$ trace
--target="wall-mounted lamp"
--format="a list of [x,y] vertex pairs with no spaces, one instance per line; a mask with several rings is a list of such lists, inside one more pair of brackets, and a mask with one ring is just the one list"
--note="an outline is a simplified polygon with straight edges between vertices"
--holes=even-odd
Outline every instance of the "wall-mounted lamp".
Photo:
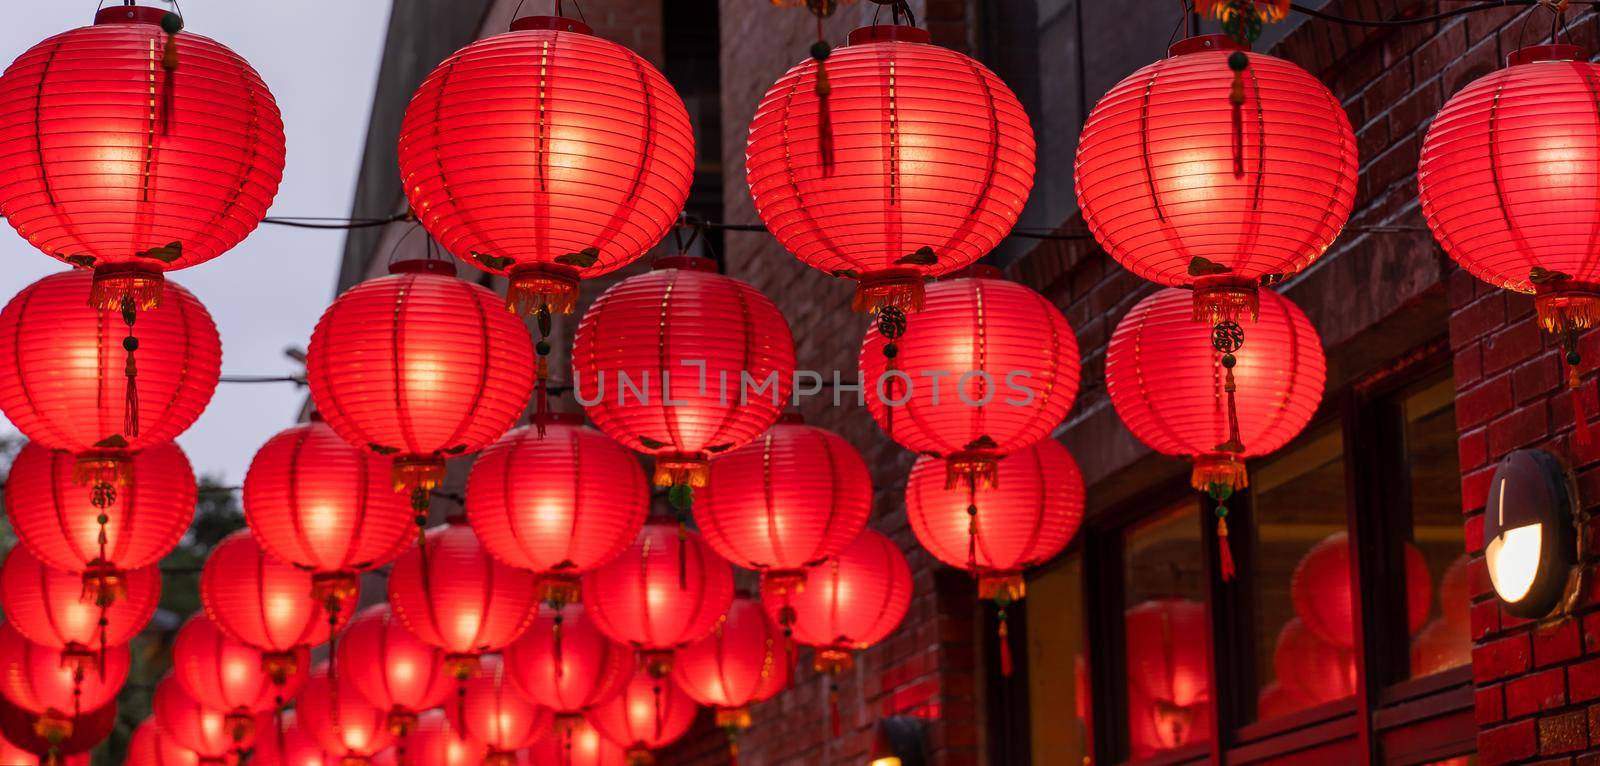
[[1560,603],[1578,559],[1575,526],[1579,507],[1573,476],[1556,456],[1541,450],[1519,450],[1506,455],[1492,477],[1486,505],[1484,529],[1486,563],[1492,583],[1507,612],[1526,619],[1539,619],[1551,613]]
[[910,716],[893,716],[880,720],[870,757],[869,766],[927,766],[924,744],[924,729],[922,719]]

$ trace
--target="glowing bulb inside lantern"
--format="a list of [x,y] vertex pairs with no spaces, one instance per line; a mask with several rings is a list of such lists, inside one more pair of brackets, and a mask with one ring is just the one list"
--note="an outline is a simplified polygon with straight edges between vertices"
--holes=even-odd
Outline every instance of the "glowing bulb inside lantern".
[[1488,544],[1486,551],[1486,561],[1493,586],[1503,600],[1512,603],[1522,600],[1530,590],[1538,573],[1543,539],[1543,524],[1536,523],[1507,530]]

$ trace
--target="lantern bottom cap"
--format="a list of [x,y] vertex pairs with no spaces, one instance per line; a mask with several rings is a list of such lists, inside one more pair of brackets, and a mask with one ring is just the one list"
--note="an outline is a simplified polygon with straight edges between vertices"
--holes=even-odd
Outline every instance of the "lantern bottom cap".
[[1251,282],[1233,279],[1217,280],[1200,279],[1195,282],[1193,293],[1193,317],[1196,322],[1214,325],[1224,322],[1237,322],[1243,319],[1254,321],[1259,318],[1259,294],[1257,286]]
[[657,486],[671,486],[686,485],[694,487],[705,487],[709,476],[709,463],[705,456],[699,453],[693,454],[664,452],[656,454],[655,469],[653,475],[653,483]]
[[529,316],[539,314],[542,309],[552,313],[569,314],[575,312],[580,286],[580,272],[576,269],[558,264],[533,263],[514,267],[508,274],[509,280],[505,304],[508,311],[518,315]]
[[670,649],[653,649],[651,650],[641,650],[639,653],[643,667],[651,677],[658,679],[664,678],[672,674],[674,666],[675,653]]
[[91,485],[104,484],[116,487],[127,486],[131,478],[132,462],[130,454],[120,450],[91,450],[76,453],[74,464],[74,483],[81,485]]
[[1248,487],[1248,476],[1244,460],[1239,456],[1223,454],[1210,454],[1194,457],[1191,475],[1191,485],[1194,489],[1204,492],[1215,486],[1226,486],[1232,491],[1238,491]]
[[165,281],[163,273],[134,264],[115,264],[95,267],[93,275],[89,303],[92,307],[104,310],[121,310],[128,301],[139,310],[155,309],[160,305]]
[[568,572],[543,572],[538,577],[538,585],[541,591],[541,599],[545,602],[559,607],[569,604],[579,603],[581,599],[581,575]]
[[419,489],[429,491],[436,489],[443,482],[446,470],[446,462],[443,458],[434,456],[403,455],[395,457],[392,464],[392,477],[394,490],[408,492]]
[[715,723],[718,728],[726,729],[743,730],[749,729],[752,724],[751,712],[747,706],[726,708],[720,707],[715,710]]
[[924,285],[922,275],[914,269],[889,269],[880,271],[867,272],[859,275],[851,309],[857,313],[875,314],[887,308],[894,308],[906,313],[914,313],[922,309],[924,301]]
[[1564,280],[1553,285],[1537,285],[1535,292],[1535,308],[1539,323],[1544,330],[1553,334],[1584,330],[1594,326],[1600,317],[1600,285],[1574,282]]
[[1016,602],[1022,600],[1026,594],[1026,583],[1022,572],[1013,570],[989,570],[980,572],[978,576],[978,590],[980,599],[994,601]]
[[813,667],[816,672],[834,675],[852,670],[854,666],[854,649],[850,645],[840,642],[821,647],[817,647],[814,653]]

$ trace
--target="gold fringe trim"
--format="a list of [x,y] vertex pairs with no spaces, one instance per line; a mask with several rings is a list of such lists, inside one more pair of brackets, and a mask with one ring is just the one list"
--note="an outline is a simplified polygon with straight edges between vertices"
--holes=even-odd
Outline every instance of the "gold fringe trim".
[[81,601],[103,607],[107,607],[126,597],[126,583],[122,572],[109,563],[97,558],[87,564],[82,575],[82,586]]
[[671,674],[674,668],[674,653],[670,650],[642,650],[640,654],[641,663],[650,676],[657,679],[665,678]]
[[161,271],[151,271],[125,265],[95,268],[88,305],[101,310],[117,311],[122,308],[124,297],[131,297],[135,305],[141,310],[149,310],[159,307],[164,291],[164,277]]
[[299,671],[298,655],[294,652],[263,652],[261,656],[261,669],[275,685],[281,687],[287,682],[288,678]]
[[394,736],[402,738],[407,737],[417,726],[419,718],[417,714],[399,706],[395,706],[386,716],[386,727]]
[[951,454],[946,460],[947,469],[945,489],[950,490],[965,486],[975,489],[992,488],[998,487],[998,470],[1000,457],[998,453],[987,451],[964,451]]
[[74,732],[74,725],[73,718],[51,707],[40,715],[33,725],[33,732],[38,736],[53,745],[57,745],[71,737]]
[[480,762],[481,766],[516,766],[518,763],[518,759],[515,753],[510,753],[493,751],[484,755]]
[[806,570],[801,569],[793,570],[769,570],[763,573],[763,578],[773,590],[774,594],[783,595],[804,593],[807,580]]
[[80,643],[70,642],[59,653],[60,667],[70,669],[76,674],[85,674],[91,671],[98,671],[100,664],[100,654]]
[[338,572],[322,572],[314,574],[312,578],[312,597],[320,603],[341,602],[356,598],[359,594],[360,580],[356,572],[340,571]]
[[748,707],[743,706],[735,708],[716,708],[715,713],[715,724],[718,728],[742,730],[750,728],[752,724],[752,717]]
[[667,487],[681,485],[686,485],[699,488],[706,485],[709,474],[709,464],[705,458],[697,455],[687,455],[672,453],[662,453],[657,455],[653,479],[655,486]]
[[1248,487],[1248,478],[1245,463],[1232,456],[1224,455],[1207,455],[1195,458],[1191,478],[1191,486],[1198,491],[1206,492],[1213,485],[1226,485],[1236,492]]
[[230,736],[235,743],[240,743],[252,739],[255,734],[255,718],[248,709],[241,707],[226,714],[224,720]]
[[897,308],[906,313],[916,313],[924,307],[924,288],[922,278],[916,275],[898,275],[873,278],[869,275],[858,282],[852,302],[852,310],[857,313],[868,313],[875,314],[887,307]]
[[636,747],[628,750],[626,755],[629,766],[653,766],[656,762],[655,758],[651,752],[645,748]]
[[817,673],[837,674],[854,670],[854,650],[846,644],[833,644],[828,646],[815,648],[813,667]]
[[446,469],[445,460],[437,457],[403,456],[394,458],[392,465],[393,486],[396,492],[410,492],[418,489],[429,491],[436,489],[444,480]]
[[1026,593],[1025,579],[1020,572],[987,571],[979,574],[978,583],[979,598],[983,600],[1003,600],[1009,602],[1016,602],[1022,600]]
[[119,487],[126,487],[131,481],[132,465],[131,456],[126,452],[93,450],[79,453],[75,456],[74,471],[74,482],[79,485],[107,484]]
[[523,316],[531,316],[537,313],[541,307],[548,306],[552,313],[571,314],[575,311],[579,295],[580,278],[577,271],[544,264],[532,264],[514,269],[509,275],[509,283],[505,304],[508,311]]
[[1584,290],[1562,289],[1536,292],[1535,307],[1539,323],[1546,332],[1556,334],[1585,330],[1593,326],[1600,315],[1600,293]]
[[1225,282],[1226,283],[1197,284],[1193,292],[1193,320],[1211,326],[1223,322],[1238,322],[1244,319],[1255,321],[1259,316],[1259,290],[1253,285]]
[[480,656],[473,654],[463,654],[451,653],[446,655],[445,663],[448,674],[455,679],[463,682],[475,677],[479,674],[481,667]]
[[562,605],[579,603],[581,599],[581,576],[563,573],[543,573],[538,576],[538,584],[541,590],[541,597],[543,601],[552,605]]

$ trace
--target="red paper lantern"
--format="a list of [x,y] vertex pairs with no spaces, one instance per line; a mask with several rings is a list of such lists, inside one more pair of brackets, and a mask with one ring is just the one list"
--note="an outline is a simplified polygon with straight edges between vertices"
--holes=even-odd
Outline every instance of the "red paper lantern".
[[[148,718],[134,730],[127,750],[125,766],[201,766],[201,760],[199,755],[183,747],[162,731],[154,718]],[[0,756],[0,763],[27,763],[22,760],[9,760],[4,756]],[[269,761],[267,766],[280,766]],[[260,758],[258,745],[258,754],[253,758]],[[312,766],[325,766],[319,763]]]
[[571,360],[577,396],[598,428],[623,445],[656,457],[655,484],[704,486],[709,458],[747,444],[774,423],[789,395],[795,366],[793,339],[783,315],[767,297],[747,283],[716,273],[713,260],[681,256],[657,259],[652,271],[621,281],[602,294],[584,316],[575,333]]
[[1257,705],[1257,720],[1265,720],[1291,714],[1316,705],[1313,700],[1303,694],[1292,685],[1286,685],[1279,681],[1273,681],[1259,691]]
[[253,745],[256,734],[255,720],[249,716],[241,717],[207,707],[190,697],[173,677],[169,676],[158,683],[151,699],[152,713],[160,728],[180,746],[196,753],[205,762],[221,762],[231,755],[242,754]]
[[[407,766],[411,764],[425,764],[429,766],[483,766],[487,748],[467,738],[453,728],[443,710],[430,710],[420,715],[413,732],[373,759],[372,766]],[[517,759],[513,764],[519,764],[527,759]]]
[[620,694],[588,711],[585,716],[601,735],[627,750],[629,762],[633,764],[653,764],[650,751],[670,745],[683,737],[693,725],[699,709],[693,700],[679,688],[672,679],[652,676],[648,668],[641,668]]
[[0,157],[0,214],[36,248],[71,265],[94,269],[96,304],[115,309],[126,295],[147,308],[161,300],[162,273],[206,262],[235,246],[261,222],[277,192],[285,162],[285,140],[279,110],[265,83],[246,61],[221,44],[200,35],[166,29],[170,23],[181,29],[181,20],[161,8],[113,7],[98,11],[94,24],[51,37],[22,54],[0,77],[0,143],[16,148]]
[[294,652],[292,663],[276,664],[268,661],[260,650],[235,640],[222,631],[204,612],[191,616],[178,633],[172,648],[172,675],[188,696],[206,707],[228,713],[231,718],[249,720],[257,714],[276,710],[295,697],[305,680],[309,661],[309,650],[301,648]]
[[211,551],[203,567],[200,580],[200,598],[206,613],[218,628],[236,640],[261,650],[265,669],[277,676],[298,672],[300,649],[324,643],[348,620],[359,594],[349,593],[336,610],[327,609],[324,602],[308,598],[312,588],[312,574],[274,559],[261,547],[250,531],[242,529],[228,536]]
[[817,671],[837,674],[854,667],[853,652],[884,640],[898,627],[910,605],[913,588],[911,571],[903,553],[888,536],[869,528],[836,557],[807,568],[807,585],[803,591],[775,592],[775,583],[762,581],[763,605],[779,623],[792,631],[794,641],[816,648],[814,665]]
[[465,734],[474,743],[488,749],[484,762],[487,766],[501,766],[513,761],[512,753],[533,744],[550,732],[552,717],[551,710],[521,696],[507,675],[500,657],[491,654],[482,658],[479,674],[465,683],[458,703],[444,707],[454,729]]
[[1442,617],[1429,622],[1418,632],[1412,642],[1411,671],[1413,676],[1423,676],[1470,664],[1473,642],[1469,626],[1456,624]]
[[737,759],[736,734],[751,726],[750,706],[771,699],[788,686],[792,663],[784,656],[788,642],[782,630],[756,599],[740,597],[735,599],[710,636],[678,651],[672,678],[677,687],[692,700],[715,710],[716,725],[728,732],[733,756]]
[[1143,757],[1207,739],[1212,708],[1208,643],[1204,638],[1209,630],[1204,604],[1175,597],[1146,601],[1125,611],[1130,733],[1135,757]]
[[296,701],[297,724],[304,728],[329,756],[341,759],[342,764],[362,764],[392,743],[394,737],[389,728],[386,712],[371,705],[351,683],[348,674],[340,672],[335,680],[329,677],[329,665],[325,662],[313,668]]
[[[1290,583],[1291,599],[1296,613],[1310,631],[1323,641],[1348,649],[1355,646],[1355,616],[1356,602],[1351,590],[1351,552],[1347,533],[1339,532],[1330,535],[1314,546],[1297,563]],[[1415,635],[1427,619],[1432,607],[1431,580],[1426,563],[1418,549],[1408,541],[1405,545],[1405,588],[1407,596],[1407,635]]]
[[77,456],[76,477],[80,483],[126,485],[131,453],[169,441],[188,428],[208,405],[220,377],[221,342],[211,315],[191,293],[172,283],[161,306],[138,315],[138,336],[131,366],[125,345],[135,329],[115,314],[88,307],[92,276],[81,270],[50,275],[24,288],[0,312],[0,367],[11,372],[0,386],[0,409],[24,435],[46,447],[71,451]]
[[248,766],[341,766],[340,759],[329,756],[306,728],[300,725],[296,711],[290,710],[281,714],[281,720],[274,724],[276,732],[262,732]]
[[1299,617],[1287,622],[1279,633],[1274,650],[1273,667],[1279,683],[1289,686],[1314,705],[1349,698],[1355,694],[1357,687],[1357,671],[1353,649],[1320,639]]
[[1472,606],[1472,561],[1468,554],[1463,553],[1451,563],[1441,577],[1439,592],[1440,607],[1444,618],[1459,628],[1470,629],[1470,614]]
[[1301,432],[1320,404],[1327,366],[1319,336],[1300,308],[1274,291],[1262,291],[1259,297],[1259,319],[1249,326],[1231,375],[1236,383],[1237,435],[1230,429],[1222,354],[1212,347],[1211,328],[1191,320],[1189,291],[1165,288],[1143,299],[1119,322],[1106,352],[1106,385],[1116,412],[1136,437],[1158,453],[1189,458],[1194,464],[1192,483],[1198,490],[1222,483],[1237,489],[1247,484],[1243,461],[1273,452]]
[[100,744],[113,731],[118,721],[118,707],[114,702],[95,710],[86,712],[74,719],[71,734],[63,734],[63,729],[42,717],[21,709],[0,696],[0,737],[33,756],[42,764],[62,763],[67,766],[88,763],[88,756],[83,755]]
[[586,614],[603,634],[616,641],[634,646],[642,653],[645,666],[659,677],[671,673],[674,650],[707,636],[733,600],[734,586],[732,568],[708,547],[699,533],[681,527],[670,519],[658,517],[649,520],[631,546],[619,558],[583,576]]
[[931,43],[928,31],[904,26],[874,25],[851,32],[848,45],[831,52],[824,65],[810,58],[790,70],[767,92],[751,123],[746,159],[749,185],[759,216],[784,247],[813,269],[859,282],[853,306],[858,312],[891,306],[913,310],[922,304],[922,280],[961,269],[992,251],[1014,226],[1032,189],[1035,160],[1034,136],[1026,112],[1005,83],[976,60]]
[[338,668],[370,704],[388,712],[388,726],[398,736],[403,737],[415,727],[418,713],[444,703],[452,688],[443,651],[426,643],[409,631],[393,613],[387,603],[379,603],[362,610],[349,624],[338,644]]
[[575,714],[616,694],[627,681],[637,664],[632,649],[603,635],[581,604],[570,604],[558,609],[547,604],[540,607],[537,618],[521,638],[504,650],[505,671],[526,697],[550,708],[558,714]]
[[414,491],[413,504],[425,510],[427,495],[443,478],[445,458],[475,452],[502,435],[524,411],[533,387],[533,349],[525,324],[500,309],[498,296],[483,286],[454,278],[454,266],[446,261],[404,260],[390,265],[390,275],[362,282],[339,296],[318,321],[308,348],[307,379],[314,404],[332,429],[353,446],[392,458],[395,488]]
[[[611,272],[639,258],[665,236],[685,204],[695,170],[695,140],[684,102],[660,71],[633,51],[597,36],[584,24],[565,18],[534,16],[514,20],[510,32],[475,41],[443,61],[418,88],[400,125],[399,158],[405,193],[426,229],[458,258],[487,272],[510,277],[507,308],[532,312],[542,307],[570,314],[575,304],[578,280]],[[484,122],[485,114],[507,115],[507,120]]]
[[277,559],[313,573],[313,597],[335,607],[359,588],[359,573],[389,563],[410,541],[414,515],[404,498],[393,491],[388,462],[382,456],[349,445],[324,423],[313,422],[289,428],[270,439],[254,456],[244,481],[242,499],[247,524],[263,547]]
[[610,438],[582,425],[581,415],[553,414],[542,437],[534,426],[515,428],[483,451],[474,464],[468,481],[465,506],[468,519],[489,552],[506,564],[538,573],[544,601],[576,602],[580,575],[614,558],[634,539],[649,510],[648,486],[636,458]]
[[535,577],[494,559],[462,517],[453,517],[447,524],[428,530],[424,545],[407,550],[392,566],[387,586],[390,605],[405,627],[423,642],[446,651],[446,665],[452,676],[462,681],[475,672],[480,654],[497,651],[516,640],[528,628],[539,605]]
[[[1240,45],[1224,35],[1205,35],[1181,41],[1171,47],[1169,57],[1144,67],[1114,86],[1091,111],[1078,144],[1074,178],[1077,197],[1085,222],[1108,254],[1138,277],[1172,287],[1192,288],[1192,316],[1209,324],[1255,314],[1257,288],[1299,272],[1325,252],[1345,225],[1354,201],[1358,165],[1356,140],[1341,103],[1319,80],[1295,64],[1272,56],[1241,51]],[[1238,54],[1247,58],[1243,104],[1236,110],[1229,97],[1236,78],[1227,61]]]
[[6,513],[18,538],[38,558],[53,568],[84,573],[86,584],[112,597],[116,590],[102,587],[114,584],[120,572],[154,565],[174,548],[191,523],[197,497],[195,477],[189,461],[176,445],[169,443],[155,445],[130,455],[126,486],[111,489],[110,502],[96,506],[94,494],[76,485],[73,455],[29,442],[18,452],[5,485]]
[[[0,737],[0,764],[15,764],[15,766],[35,766],[44,762],[44,757],[31,752],[20,746]],[[60,761],[61,766],[91,766],[90,756],[86,752],[63,757]],[[131,750],[125,766],[166,766],[164,762],[140,760],[136,758],[136,752]],[[197,761],[174,761],[170,762],[176,766],[193,766]],[[154,728],[153,722],[147,728]]]
[[560,716],[556,721],[554,733],[536,743],[528,752],[530,760],[537,766],[636,766],[629,759],[627,751],[602,735],[584,717],[570,716]]
[[787,578],[802,586],[804,567],[837,554],[864,529],[872,506],[872,481],[865,463],[851,443],[829,431],[803,424],[798,415],[785,415],[761,437],[712,461],[708,485],[695,496],[694,517],[707,543],[722,557],[742,567],[762,571],[770,579]]
[[120,691],[129,671],[131,660],[127,645],[109,646],[101,656],[98,669],[89,669],[62,662],[60,650],[31,642],[9,624],[0,624],[0,694],[17,706],[32,713],[70,723],[76,716],[112,702]]
[[[952,478],[993,484],[1001,457],[1043,440],[1067,415],[1079,386],[1079,353],[1075,334],[1059,310],[1036,291],[1005,279],[992,267],[977,267],[963,277],[928,285],[925,308],[908,322],[896,326],[892,317],[883,317],[865,337],[859,359],[870,413],[892,438],[910,450],[945,457]],[[886,356],[890,342],[897,346],[895,356]]]
[[117,584],[119,596],[114,603],[97,603],[95,599],[85,601],[83,579],[78,575],[51,568],[39,561],[23,547],[13,547],[0,567],[0,603],[4,604],[6,621],[31,642],[61,651],[61,661],[77,667],[94,667],[100,650],[127,643],[142,630],[154,614],[161,591],[161,573],[154,567],[128,571],[120,576]]
[[1423,141],[1417,175],[1419,199],[1431,230],[1445,252],[1476,277],[1495,286],[1534,295],[1540,323],[1553,334],[1588,328],[1600,314],[1600,260],[1590,233],[1600,222],[1600,194],[1592,180],[1600,170],[1600,142],[1591,138],[1598,121],[1592,109],[1579,108],[1591,102],[1600,67],[1588,61],[1589,52],[1576,45],[1538,45],[1510,53],[1506,68],[1479,78],[1457,92],[1436,115]]

